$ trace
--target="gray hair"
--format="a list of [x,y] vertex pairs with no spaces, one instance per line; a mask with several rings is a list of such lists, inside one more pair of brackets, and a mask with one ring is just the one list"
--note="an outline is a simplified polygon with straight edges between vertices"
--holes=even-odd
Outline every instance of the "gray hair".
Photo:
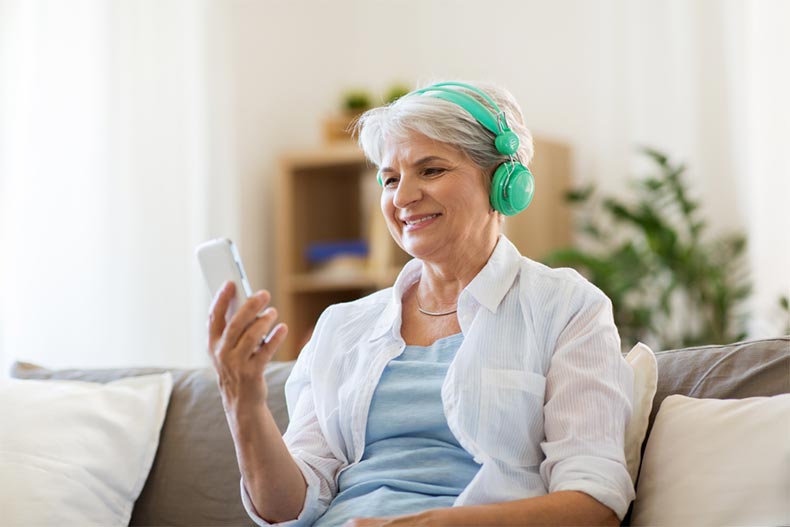
[[[385,143],[389,139],[403,139],[416,132],[436,141],[457,147],[482,169],[488,170],[506,161],[510,158],[498,152],[494,144],[494,134],[484,127],[467,111],[454,103],[426,95],[410,95],[402,97],[387,105],[369,110],[360,117],[355,126],[359,144],[370,161],[380,167]],[[492,85],[473,83],[467,83],[486,93],[504,113],[509,128],[519,137],[520,145],[515,157],[524,165],[528,165],[533,155],[533,143],[531,133],[525,126],[522,111],[512,95],[506,90]],[[449,88],[462,91],[478,100],[496,116],[490,104],[476,93],[461,87],[450,86]]]

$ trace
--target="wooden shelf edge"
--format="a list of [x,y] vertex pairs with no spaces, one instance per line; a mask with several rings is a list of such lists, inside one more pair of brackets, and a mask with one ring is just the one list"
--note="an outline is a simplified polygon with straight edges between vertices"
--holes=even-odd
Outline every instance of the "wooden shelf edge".
[[289,288],[291,292],[312,292],[345,290],[362,289],[371,289],[376,287],[376,279],[371,273],[361,273],[353,275],[336,275],[316,273],[301,273],[303,274],[292,275],[289,279]]
[[377,290],[392,286],[401,269],[393,267],[382,272],[363,271],[352,275],[336,275],[317,273],[302,273],[288,276],[287,288],[292,293],[303,293],[333,291],[342,291],[364,289]]
[[367,163],[366,159],[362,151],[356,143],[351,141],[319,147],[315,147],[304,150],[297,150],[284,153],[281,157],[281,162],[292,168],[326,167],[328,165],[339,165],[353,163],[358,163],[362,164]]

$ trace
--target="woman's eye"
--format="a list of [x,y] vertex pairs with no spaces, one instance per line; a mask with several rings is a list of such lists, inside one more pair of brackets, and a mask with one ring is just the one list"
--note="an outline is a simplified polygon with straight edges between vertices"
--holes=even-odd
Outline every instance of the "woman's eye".
[[384,186],[387,187],[391,187],[397,184],[397,178],[393,177],[386,177],[384,180]]
[[432,167],[431,168],[427,168],[423,170],[424,175],[429,176],[437,176],[443,174],[446,170],[442,168]]

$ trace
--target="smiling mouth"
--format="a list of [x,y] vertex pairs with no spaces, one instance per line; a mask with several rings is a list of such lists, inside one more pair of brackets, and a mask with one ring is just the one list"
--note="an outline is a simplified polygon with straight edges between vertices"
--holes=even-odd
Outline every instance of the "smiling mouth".
[[402,223],[408,226],[418,225],[425,222],[440,216],[440,214],[433,214],[431,215],[425,216],[418,219],[412,220],[403,220]]

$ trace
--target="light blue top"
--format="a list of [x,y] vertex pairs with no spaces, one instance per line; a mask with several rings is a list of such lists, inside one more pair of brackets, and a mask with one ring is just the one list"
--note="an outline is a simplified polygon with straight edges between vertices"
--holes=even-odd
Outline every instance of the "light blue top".
[[387,365],[372,398],[367,424],[364,454],[360,462],[349,467],[340,474],[338,492],[327,511],[315,524],[320,526],[339,525],[354,517],[388,516],[414,513],[432,508],[449,507],[477,473],[479,466],[459,444],[448,427],[441,400],[441,387],[451,361],[463,340],[463,334],[459,333],[439,340],[430,346],[406,346],[402,354]]

